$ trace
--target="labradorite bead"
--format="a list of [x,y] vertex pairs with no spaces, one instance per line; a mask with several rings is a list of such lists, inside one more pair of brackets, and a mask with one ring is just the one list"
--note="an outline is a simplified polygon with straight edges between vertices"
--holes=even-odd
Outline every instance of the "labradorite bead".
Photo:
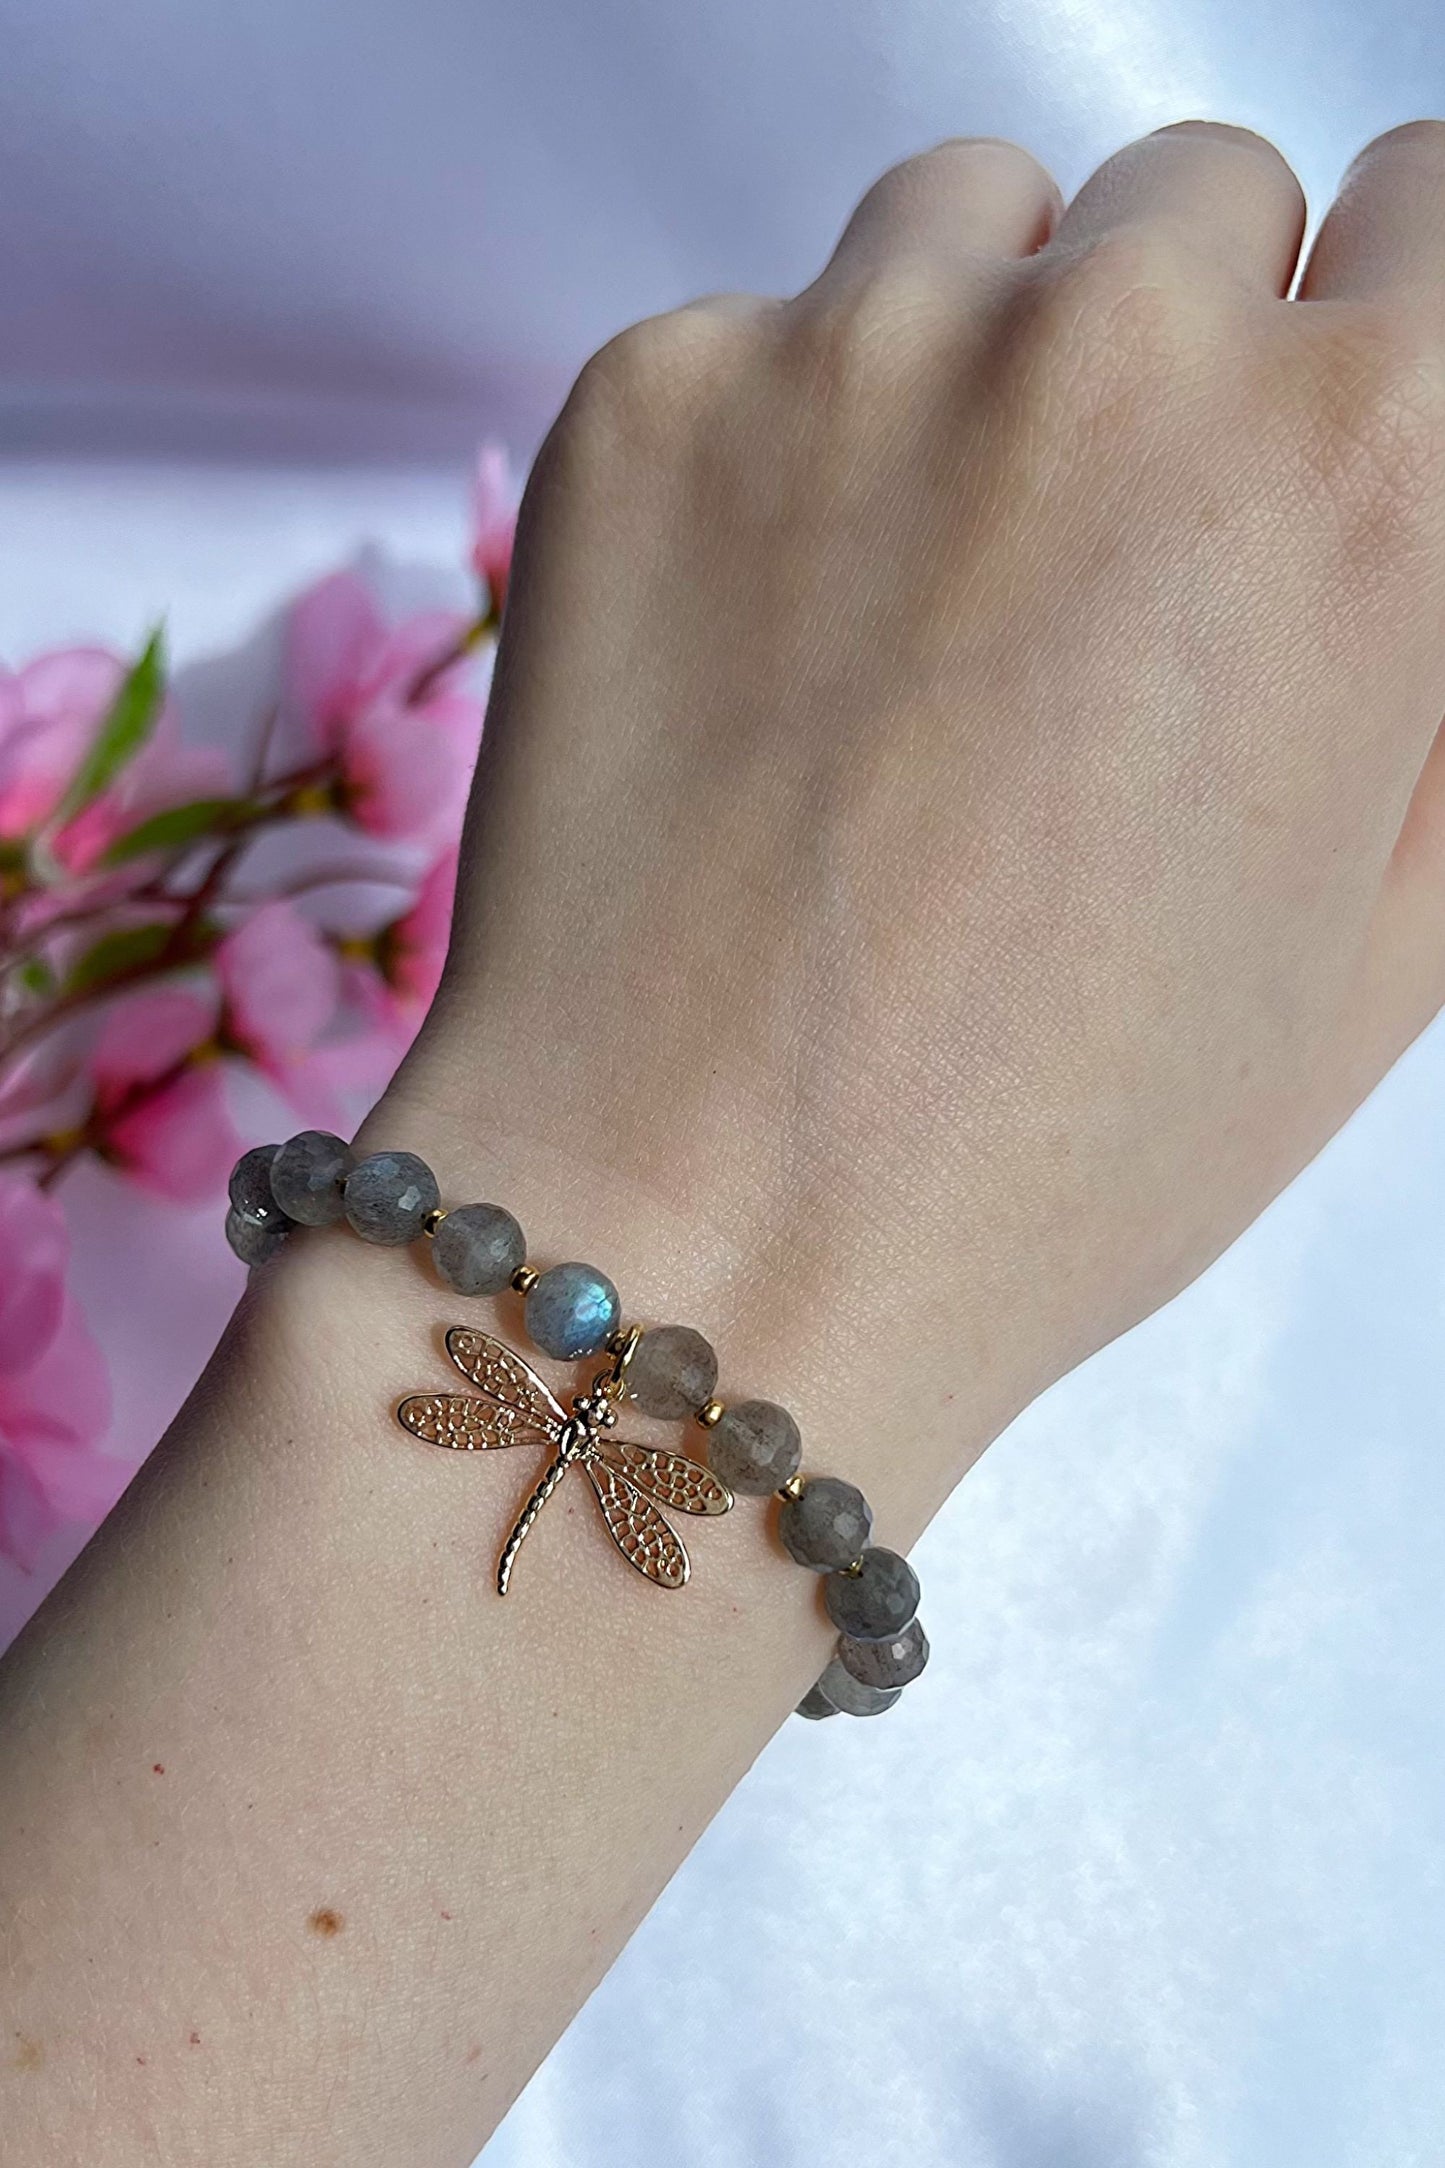
[[771,1402],[752,1400],[729,1405],[709,1433],[708,1456],[712,1471],[731,1489],[741,1494],[765,1495],[781,1488],[796,1472],[801,1458],[801,1438],[798,1426],[787,1410]]
[[810,1720],[823,1720],[839,1713],[838,1708],[825,1697],[816,1683],[797,1706],[795,1714]]
[[681,1421],[694,1414],[710,1400],[717,1382],[718,1364],[714,1350],[702,1335],[686,1326],[664,1325],[645,1329],[625,1373],[628,1393],[642,1413],[660,1419]]
[[234,1206],[228,1209],[225,1224],[226,1239],[235,1254],[249,1267],[264,1263],[282,1247],[293,1224],[273,1207],[269,1216],[264,1218],[238,1211]]
[[525,1298],[526,1328],[541,1351],[558,1360],[571,1360],[599,1351],[619,1326],[621,1311],[617,1289],[607,1276],[589,1265],[569,1261],[552,1267],[542,1273]]
[[841,1633],[853,1639],[879,1642],[898,1638],[915,1617],[920,1597],[920,1582],[906,1559],[886,1548],[872,1546],[861,1553],[861,1569],[856,1575],[834,1570],[824,1582],[824,1599],[829,1615]]
[[893,1706],[901,1696],[901,1687],[882,1688],[861,1683],[835,1658],[823,1672],[814,1691],[840,1711],[855,1716],[870,1716],[878,1714]]
[[243,1154],[234,1167],[229,1178],[229,1200],[236,1212],[260,1221],[280,1218],[280,1209],[274,1198],[271,1185],[271,1167],[280,1147],[274,1144],[256,1146]]
[[878,1641],[854,1640],[844,1635],[839,1644],[836,1660],[855,1680],[866,1686],[881,1688],[902,1687],[917,1678],[926,1666],[930,1652],[928,1641],[920,1622],[916,1617],[898,1636]]
[[358,1162],[346,1176],[343,1189],[345,1214],[355,1231],[371,1242],[388,1246],[402,1246],[419,1236],[425,1215],[439,1205],[439,1189],[431,1170],[416,1154],[400,1152],[377,1152]]
[[814,1572],[827,1573],[852,1563],[865,1550],[872,1527],[872,1512],[859,1489],[841,1479],[822,1477],[809,1480],[799,1498],[785,1501],[779,1519],[779,1536],[793,1559]]
[[431,1246],[438,1275],[460,1294],[477,1298],[501,1291],[525,1262],[526,1248],[524,1233],[516,1219],[501,1206],[486,1203],[458,1206],[447,1213],[438,1226]]
[[347,1210],[342,1185],[355,1163],[353,1151],[343,1139],[325,1131],[308,1130],[291,1137],[276,1153],[271,1169],[271,1186],[274,1199],[288,1217],[304,1225],[320,1226],[338,1221]]

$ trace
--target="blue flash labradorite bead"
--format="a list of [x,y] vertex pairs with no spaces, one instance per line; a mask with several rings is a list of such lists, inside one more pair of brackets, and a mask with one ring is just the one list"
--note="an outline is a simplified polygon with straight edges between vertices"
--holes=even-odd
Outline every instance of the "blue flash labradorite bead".
[[275,1204],[271,1184],[271,1167],[280,1147],[277,1143],[254,1147],[243,1154],[234,1167],[229,1178],[229,1201],[237,1213],[262,1221],[280,1218],[280,1208]]
[[522,1228],[511,1214],[499,1206],[484,1203],[460,1206],[449,1211],[437,1227],[432,1246],[433,1258],[439,1275],[456,1291],[471,1298],[496,1294],[508,1285],[516,1271],[525,1263],[526,1245]]
[[899,1636],[880,1641],[855,1641],[845,1636],[840,1639],[836,1661],[862,1685],[878,1688],[902,1687],[917,1678],[926,1666],[929,1655],[929,1645],[920,1621],[916,1617]]
[[839,1711],[855,1716],[872,1716],[883,1712],[897,1702],[901,1695],[901,1687],[882,1688],[860,1682],[835,1658],[822,1673],[814,1691]]
[[618,1291],[607,1276],[589,1265],[569,1261],[543,1271],[525,1298],[526,1328],[540,1350],[557,1360],[571,1360],[599,1351],[619,1326],[621,1313]]
[[885,1547],[870,1547],[861,1554],[860,1569],[855,1575],[841,1570],[830,1573],[824,1581],[824,1599],[829,1615],[842,1634],[854,1640],[883,1642],[896,1639],[915,1618],[920,1597],[920,1584],[908,1561]]
[[371,1242],[387,1246],[402,1246],[420,1235],[425,1215],[440,1204],[438,1182],[424,1161],[409,1152],[379,1152],[362,1159],[346,1176],[343,1189],[345,1214],[355,1231]]
[[349,1144],[332,1133],[309,1129],[292,1137],[276,1151],[270,1170],[271,1191],[276,1202],[292,1221],[313,1226],[330,1224],[342,1218],[346,1208],[341,1185],[356,1162]]
[[239,1211],[233,1205],[227,1212],[225,1226],[226,1238],[234,1253],[249,1267],[264,1263],[282,1247],[293,1225],[273,1206],[268,1216],[262,1217]]

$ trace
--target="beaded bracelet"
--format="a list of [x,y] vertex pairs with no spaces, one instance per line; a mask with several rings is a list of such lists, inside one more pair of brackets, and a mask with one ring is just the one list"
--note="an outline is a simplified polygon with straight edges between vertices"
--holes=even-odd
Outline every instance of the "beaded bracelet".
[[[231,1174],[226,1233],[233,1251],[250,1267],[274,1256],[294,1226],[347,1222],[367,1241],[397,1247],[426,1236],[439,1277],[459,1295],[481,1299],[512,1289],[523,1297],[526,1329],[542,1353],[562,1363],[605,1354],[611,1359],[567,1412],[538,1374],[504,1343],[470,1326],[452,1326],[444,1335],[448,1356],[477,1393],[413,1393],[394,1411],[403,1427],[428,1443],[463,1451],[540,1444],[552,1455],[500,1554],[496,1587],[506,1595],[519,1550],[547,1501],[574,1463],[586,1469],[613,1542],[638,1572],[659,1588],[680,1588],[691,1572],[686,1549],[660,1508],[712,1517],[732,1509],[735,1493],[779,1496],[778,1536],[794,1561],[823,1577],[823,1601],[840,1634],[835,1654],[796,1712],[809,1719],[882,1713],[923,1670],[930,1650],[917,1613],[920,1583],[905,1558],[869,1543],[873,1514],[859,1489],[834,1477],[802,1477],[800,1428],[786,1409],[761,1399],[728,1404],[717,1398],[718,1359],[703,1335],[686,1326],[623,1326],[618,1290],[601,1270],[565,1262],[539,1272],[527,1263],[524,1232],[509,1211],[488,1203],[443,1209],[436,1179],[423,1160],[408,1152],[378,1152],[359,1160],[342,1138],[315,1129],[244,1153]],[[606,1438],[624,1398],[649,1417],[698,1423],[707,1438],[708,1467],[679,1454]]]

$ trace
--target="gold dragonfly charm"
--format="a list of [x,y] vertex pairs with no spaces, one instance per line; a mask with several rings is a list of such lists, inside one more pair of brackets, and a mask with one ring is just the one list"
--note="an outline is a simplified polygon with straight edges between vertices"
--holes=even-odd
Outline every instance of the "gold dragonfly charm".
[[506,1595],[518,1552],[542,1509],[571,1467],[579,1464],[588,1475],[612,1541],[637,1571],[660,1588],[680,1589],[689,1578],[690,1564],[684,1544],[653,1501],[690,1515],[719,1516],[732,1508],[733,1494],[706,1468],[680,1454],[603,1437],[614,1425],[634,1336],[608,1370],[599,1372],[589,1393],[574,1396],[570,1416],[532,1368],[503,1343],[479,1330],[455,1325],[447,1330],[444,1344],[453,1363],[481,1394],[411,1394],[398,1405],[397,1418],[408,1431],[426,1442],[465,1452],[528,1445],[545,1446],[554,1456],[520,1513],[498,1563],[498,1594]]

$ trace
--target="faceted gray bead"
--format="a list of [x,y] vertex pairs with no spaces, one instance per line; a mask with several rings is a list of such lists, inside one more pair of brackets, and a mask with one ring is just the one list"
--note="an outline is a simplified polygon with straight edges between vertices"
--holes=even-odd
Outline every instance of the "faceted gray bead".
[[916,1617],[900,1635],[880,1641],[840,1639],[836,1660],[858,1683],[877,1688],[902,1687],[917,1678],[926,1666],[930,1652],[928,1641],[920,1622]]
[[864,1552],[872,1527],[872,1512],[862,1494],[855,1486],[834,1477],[809,1479],[799,1499],[785,1501],[779,1519],[779,1536],[792,1557],[810,1570],[825,1574],[853,1562]]
[[271,1168],[271,1189],[276,1202],[289,1218],[306,1225],[320,1226],[340,1220],[347,1209],[342,1184],[355,1164],[354,1153],[344,1140],[328,1132],[309,1130],[291,1137],[277,1152]]
[[620,1298],[612,1281],[594,1267],[570,1261],[552,1267],[542,1273],[526,1297],[525,1314],[527,1330],[538,1347],[556,1360],[571,1360],[599,1351],[620,1325]]
[[522,1228],[509,1212],[497,1205],[481,1203],[452,1208],[441,1221],[431,1244],[437,1273],[460,1294],[473,1297],[492,1295],[505,1288],[525,1261],[526,1245]]
[[665,1325],[646,1328],[626,1370],[627,1391],[642,1413],[661,1419],[680,1421],[698,1412],[711,1398],[718,1379],[718,1362],[713,1348],[703,1336],[687,1326]]
[[856,1640],[881,1641],[897,1639],[916,1616],[920,1595],[920,1582],[906,1559],[883,1547],[870,1547],[861,1553],[861,1570],[855,1575],[840,1571],[830,1573],[824,1583],[824,1602],[830,1616],[842,1634]]
[[251,1148],[236,1162],[229,1179],[229,1197],[231,1206],[239,1213],[261,1220],[280,1217],[280,1209],[274,1199],[271,1184],[271,1166],[280,1148],[276,1143]]
[[823,1720],[839,1713],[839,1709],[822,1694],[819,1685],[815,1684],[797,1706],[795,1714],[810,1720]]
[[345,1215],[356,1232],[376,1244],[401,1247],[420,1234],[423,1218],[440,1203],[437,1181],[423,1160],[410,1152],[379,1152],[362,1159],[346,1176],[343,1190]]
[[881,1688],[861,1683],[835,1658],[824,1670],[814,1690],[841,1712],[856,1716],[870,1716],[882,1713],[900,1699],[901,1687]]
[[801,1458],[801,1436],[795,1420],[782,1406],[755,1399],[729,1405],[708,1435],[708,1459],[713,1472],[731,1489],[741,1494],[765,1495],[781,1488],[796,1472]]
[[226,1238],[234,1253],[249,1267],[264,1263],[282,1247],[293,1224],[274,1208],[267,1219],[237,1211],[233,1205],[227,1212],[225,1226]]

